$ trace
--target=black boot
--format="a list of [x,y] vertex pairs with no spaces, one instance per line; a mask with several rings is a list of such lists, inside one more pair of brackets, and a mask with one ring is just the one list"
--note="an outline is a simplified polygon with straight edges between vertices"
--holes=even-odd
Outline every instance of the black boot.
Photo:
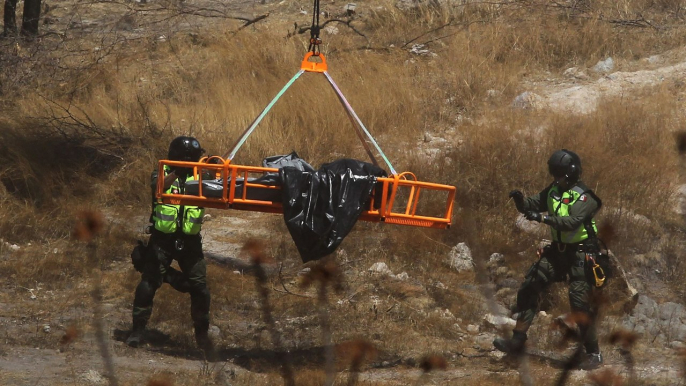
[[129,336],[126,341],[126,344],[130,346],[135,348],[139,346],[143,340],[144,333],[145,329],[145,324],[134,322],[132,330]]
[[214,347],[212,342],[208,334],[209,322],[204,323],[197,323],[195,326],[195,338],[197,346],[207,355],[213,352]]
[[520,354],[524,352],[525,344],[527,337],[526,333],[518,331],[514,331],[512,339],[500,338],[496,338],[493,342],[495,348],[502,352],[509,354]]
[[603,364],[603,360],[602,356],[599,352],[597,353],[588,353],[584,359],[579,366],[580,369],[587,370],[593,370],[599,368]]

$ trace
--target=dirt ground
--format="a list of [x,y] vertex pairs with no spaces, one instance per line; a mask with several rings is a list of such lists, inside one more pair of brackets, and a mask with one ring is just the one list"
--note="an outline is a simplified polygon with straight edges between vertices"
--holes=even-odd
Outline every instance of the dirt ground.
[[[124,343],[129,331],[133,291],[139,277],[125,256],[117,256],[102,273],[92,273],[76,282],[61,283],[59,288],[43,288],[39,282],[11,285],[8,277],[0,273],[0,385],[95,385],[114,384],[107,379],[102,352],[92,323],[94,315],[93,284],[99,279],[106,285],[101,308],[107,348],[113,362],[117,381],[122,385],[152,385],[151,379],[161,380],[156,385],[258,385],[279,384],[277,354],[269,346],[267,333],[259,324],[260,314],[255,298],[242,294],[255,292],[247,258],[240,251],[246,238],[288,238],[286,229],[274,215],[214,210],[204,228],[205,251],[210,264],[209,275],[229,281],[234,278],[230,288],[246,298],[235,302],[234,319],[224,319],[224,309],[213,315],[212,330],[217,343],[216,356],[210,361],[193,345],[188,320],[179,327],[172,320],[177,312],[187,314],[187,298],[181,306],[165,304],[168,314],[152,321],[145,346],[135,350]],[[441,324],[457,325],[455,335],[438,337],[426,334],[427,345],[447,358],[447,369],[426,374],[419,368],[421,353],[411,346],[400,352],[383,348],[401,346],[402,333],[412,334],[400,328],[393,331],[394,337],[383,335],[374,338],[374,343],[382,349],[378,356],[364,365],[359,375],[360,385],[398,385],[421,384],[444,385],[527,383],[522,373],[551,384],[564,365],[564,355],[535,347],[523,363],[509,361],[490,344],[499,331],[481,326],[472,329],[456,314]],[[565,110],[581,113],[592,111],[603,97],[620,95],[637,96],[644,87],[680,82],[686,70],[686,48],[622,65],[622,69],[600,74],[590,69],[574,69],[564,74],[549,74],[526,85],[531,91],[526,108]],[[368,266],[350,259],[348,272],[358,286],[346,294],[336,295],[337,315],[358,317],[370,307],[381,309],[390,319],[444,311],[422,302],[430,283],[402,283],[393,279],[374,279],[373,286],[417,295],[414,301],[411,295],[394,303],[390,295],[380,300],[373,288],[365,287]],[[314,315],[290,315],[283,309],[275,315],[290,351],[288,355],[301,378],[311,373],[315,380],[322,375],[324,350],[318,338],[300,339],[296,330],[313,324]],[[682,373],[683,357],[676,351],[644,342],[634,369],[637,385],[683,385]],[[304,18],[298,5],[286,1],[265,3],[231,1],[224,4],[226,11],[249,18],[269,12],[281,21]],[[303,295],[293,284],[303,268],[299,261],[284,261],[270,269],[271,293],[291,299]],[[28,253],[50,254],[63,246],[18,245],[16,249],[8,245],[0,249],[0,260],[20,261]],[[603,341],[606,366],[625,377],[632,376],[619,353]],[[147,213],[134,218],[118,213],[110,213],[107,218],[113,223],[146,224]],[[588,371],[573,370],[568,384],[581,385],[590,384]],[[374,331],[374,319],[358,319],[360,332]],[[336,384],[344,384],[351,374],[343,368],[338,374]],[[181,300],[166,287],[157,296]],[[338,12],[346,4],[336,3],[330,10]],[[349,240],[346,249],[355,249],[355,241]],[[266,229],[281,229],[282,234],[276,235]],[[603,322],[609,326],[619,320],[609,319]],[[394,315],[401,307],[407,314]],[[216,297],[230,296],[218,290]],[[282,270],[286,279],[279,279]]]

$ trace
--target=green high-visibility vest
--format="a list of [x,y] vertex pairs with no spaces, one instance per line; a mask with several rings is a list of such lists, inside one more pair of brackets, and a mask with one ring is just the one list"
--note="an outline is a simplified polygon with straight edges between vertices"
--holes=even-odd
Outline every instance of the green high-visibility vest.
[[[548,212],[552,215],[563,217],[569,215],[570,208],[580,197],[586,193],[581,187],[576,186],[570,190],[560,193],[559,186],[553,186],[549,189],[547,201]],[[595,220],[591,219],[589,223],[583,224],[575,230],[571,231],[559,231],[551,228],[552,237],[553,241],[557,242],[570,244],[579,243],[589,238],[589,230],[586,226],[590,227],[594,235],[597,234],[597,229],[595,224]]]
[[[153,219],[155,229],[163,233],[169,234],[177,232],[179,229],[184,234],[191,235],[195,235],[200,232],[205,209],[195,206],[189,206],[165,204],[159,202],[155,202],[153,210]],[[167,194],[181,194],[184,192],[177,178],[165,192]],[[169,168],[165,164],[164,171],[165,176],[170,172]],[[196,178],[192,175],[187,177],[186,181],[193,180]],[[158,178],[164,178],[164,176],[158,176]]]

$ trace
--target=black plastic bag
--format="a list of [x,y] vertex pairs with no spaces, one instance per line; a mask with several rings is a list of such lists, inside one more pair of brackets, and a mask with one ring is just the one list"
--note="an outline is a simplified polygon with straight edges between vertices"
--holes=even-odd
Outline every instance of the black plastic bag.
[[[294,151],[289,154],[272,156],[263,159],[262,166],[272,168],[293,167],[304,172],[315,172],[314,168],[301,158]],[[280,195],[278,190],[262,189],[248,187],[246,195],[248,199],[266,201],[280,202]],[[217,179],[203,179],[203,196],[213,198],[223,198],[223,179],[219,178]],[[269,172],[257,178],[249,178],[247,182],[271,186],[277,186],[281,184],[278,172]],[[199,195],[199,181],[195,180],[185,182],[185,194],[190,195]],[[235,186],[235,197],[242,197],[244,186],[244,178],[238,177]]]
[[285,167],[294,167],[299,170],[305,172],[315,172],[315,169],[305,161],[297,155],[298,154],[294,151],[287,155],[280,155],[272,156],[264,158],[262,163],[263,167],[275,168],[279,169]]
[[376,178],[387,176],[386,172],[375,165],[351,159],[342,159],[323,165],[319,170],[312,172],[289,166],[282,167],[279,172],[284,215],[284,219],[303,261],[317,260],[333,252],[348,234],[367,205],[376,182]]

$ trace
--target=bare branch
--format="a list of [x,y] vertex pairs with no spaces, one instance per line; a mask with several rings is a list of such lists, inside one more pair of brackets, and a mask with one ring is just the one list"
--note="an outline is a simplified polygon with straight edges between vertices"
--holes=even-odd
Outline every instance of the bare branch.
[[240,30],[250,25],[258,22],[262,20],[267,18],[269,15],[269,13],[266,13],[250,20],[247,20],[243,18],[235,18],[240,20],[244,20],[247,22],[242,26],[238,29]]
[[406,42],[402,47],[403,48],[407,47],[408,45],[421,38],[425,36],[438,31],[442,29],[452,25],[454,20],[452,17],[447,23],[426,32]]
[[[369,41],[368,37],[353,26],[351,24],[353,20],[347,20],[347,21],[339,19],[329,19],[319,27],[323,28],[328,24],[334,22],[340,23],[345,25],[359,35],[363,37],[367,40],[368,45],[369,45]],[[300,27],[297,32],[298,34],[302,34],[310,30],[311,30],[311,26],[307,26],[309,27]]]

